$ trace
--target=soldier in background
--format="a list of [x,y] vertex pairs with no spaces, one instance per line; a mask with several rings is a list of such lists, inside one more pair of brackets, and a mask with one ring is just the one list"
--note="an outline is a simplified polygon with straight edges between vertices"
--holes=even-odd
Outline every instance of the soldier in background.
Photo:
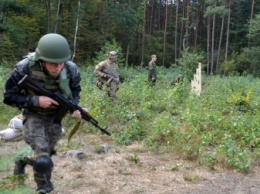
[[95,75],[98,79],[96,83],[97,87],[101,90],[103,89],[103,85],[105,85],[106,86],[108,91],[107,92],[109,97],[115,102],[117,102],[117,96],[116,94],[119,88],[119,84],[120,84],[119,78],[118,65],[115,63],[118,57],[118,52],[114,51],[112,51],[108,53],[108,58],[97,65],[96,66],[94,72]]
[[151,54],[151,60],[148,65],[148,81],[153,87],[155,84],[157,79],[156,64],[157,57],[154,53],[152,56]]
[[181,74],[179,74],[176,79],[171,82],[171,85],[175,86],[178,85],[178,84],[183,82],[184,76]]

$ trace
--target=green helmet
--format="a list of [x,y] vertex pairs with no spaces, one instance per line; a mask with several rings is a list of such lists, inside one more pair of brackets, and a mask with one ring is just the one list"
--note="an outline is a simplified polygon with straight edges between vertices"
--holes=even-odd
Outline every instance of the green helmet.
[[118,56],[118,52],[116,51],[110,51],[108,54],[108,58],[117,58]]
[[69,60],[71,57],[71,53],[69,45],[67,41],[62,35],[53,33],[52,33],[44,35],[39,41],[35,52],[35,59],[37,60],[42,59],[40,60],[46,61],[52,63],[62,63]]

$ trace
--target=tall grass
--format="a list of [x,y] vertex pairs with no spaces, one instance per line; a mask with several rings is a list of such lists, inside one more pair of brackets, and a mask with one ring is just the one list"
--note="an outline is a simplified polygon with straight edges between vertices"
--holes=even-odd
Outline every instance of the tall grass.
[[[118,104],[113,104],[107,96],[106,92],[98,90],[94,83],[96,79],[93,75],[93,67],[81,69],[82,81],[82,89],[80,105],[87,108],[92,115],[97,119],[102,126],[108,125],[108,130],[113,134],[111,138],[115,143],[128,145],[135,141],[143,142],[151,151],[169,151],[174,152],[187,159],[196,161],[201,164],[209,166],[212,170],[221,167],[234,169],[238,171],[245,172],[249,171],[252,166],[259,162],[259,157],[260,123],[258,118],[260,117],[259,107],[260,97],[260,80],[250,77],[237,77],[203,76],[202,96],[198,97],[190,92],[190,83],[184,79],[184,82],[174,87],[170,83],[179,74],[172,69],[158,68],[158,80],[156,86],[152,87],[147,83],[147,71],[144,69],[129,69],[121,68],[120,73],[124,78],[119,90],[118,95],[119,100]],[[2,114],[9,118],[13,117],[15,112],[12,108],[2,104],[1,110]],[[86,133],[102,133],[86,122],[81,126]],[[76,122],[68,117],[66,117],[63,124],[65,128],[70,128]],[[6,79],[6,74],[2,73],[0,79]],[[4,118],[2,124],[6,123],[8,119]]]

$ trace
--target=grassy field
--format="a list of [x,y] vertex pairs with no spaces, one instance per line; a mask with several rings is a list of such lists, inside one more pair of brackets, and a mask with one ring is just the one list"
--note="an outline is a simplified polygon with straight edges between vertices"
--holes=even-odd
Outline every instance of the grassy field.
[[[215,168],[222,167],[237,170],[235,171],[245,172],[249,171],[252,166],[259,163],[260,131],[260,124],[259,120],[260,116],[260,80],[252,77],[237,77],[203,76],[202,85],[202,94],[200,98],[190,92],[190,83],[184,79],[184,82],[174,87],[170,83],[179,74],[173,69],[158,68],[158,81],[155,87],[150,87],[147,82],[147,71],[144,69],[127,69],[121,68],[120,73],[123,79],[118,95],[119,100],[118,104],[113,104],[108,98],[105,92],[98,90],[95,85],[95,78],[93,75],[93,68],[81,69],[82,81],[82,89],[80,106],[88,108],[90,114],[98,120],[101,126],[108,126],[108,131],[112,133],[112,138],[115,143],[123,145],[129,145],[134,142],[142,142],[146,145],[148,150],[155,152],[174,152],[187,160],[191,160],[207,166],[214,170]],[[6,126],[12,117],[21,112],[15,108],[10,107],[1,103],[0,107],[1,117],[0,126]],[[100,131],[92,126],[88,123],[84,122],[81,127],[85,133],[100,133]],[[64,127],[69,130],[75,124],[75,120],[66,117],[63,123]],[[3,84],[6,79],[10,71],[9,69],[1,69],[0,74],[1,83]],[[0,159],[0,167],[4,163],[4,159]],[[3,94],[3,85],[0,90]]]

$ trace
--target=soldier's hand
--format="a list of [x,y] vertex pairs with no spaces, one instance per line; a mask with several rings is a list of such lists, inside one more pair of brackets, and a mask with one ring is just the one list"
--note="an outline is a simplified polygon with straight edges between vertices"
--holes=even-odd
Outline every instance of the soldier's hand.
[[[71,117],[75,118],[80,119],[82,118],[81,113],[79,110],[75,110],[71,115]],[[81,108],[85,111],[87,112],[89,111],[85,108]]]
[[79,110],[75,110],[71,115],[71,117],[79,119],[81,119],[81,114]]
[[105,74],[102,75],[104,76],[102,77],[107,78],[107,75]]
[[42,108],[48,108],[52,106],[57,106],[59,105],[58,102],[57,102],[54,100],[48,97],[44,96],[39,96],[39,106]]

